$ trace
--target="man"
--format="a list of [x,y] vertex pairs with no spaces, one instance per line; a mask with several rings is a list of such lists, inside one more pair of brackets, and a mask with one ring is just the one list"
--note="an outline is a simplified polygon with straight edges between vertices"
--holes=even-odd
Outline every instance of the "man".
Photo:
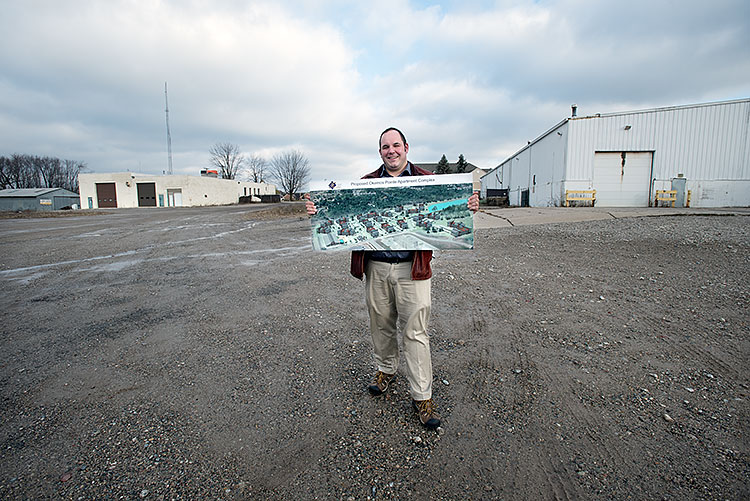
[[[352,253],[351,274],[360,279],[366,276],[366,298],[377,371],[368,389],[373,396],[384,395],[395,377],[399,365],[398,330],[402,332],[407,377],[413,406],[417,412],[421,423],[428,428],[436,428],[441,424],[432,396],[432,369],[429,338],[427,331],[431,308],[431,267],[432,251],[412,251],[356,251]],[[409,146],[403,133],[392,126],[381,134],[379,142],[379,153],[383,163],[376,171],[367,174],[364,178],[433,175],[428,171],[417,167],[407,160]],[[468,208],[475,212],[479,208],[478,194],[474,193],[469,199]],[[307,211],[311,216],[317,212],[314,202],[307,200]]]

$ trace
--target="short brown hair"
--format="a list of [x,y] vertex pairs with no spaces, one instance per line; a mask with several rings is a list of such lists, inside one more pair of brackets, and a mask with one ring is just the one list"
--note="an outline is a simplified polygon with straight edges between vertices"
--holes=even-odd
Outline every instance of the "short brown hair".
[[408,144],[404,134],[398,129],[394,127],[389,127],[382,132],[379,139],[379,149],[381,146],[382,140],[382,136],[386,133],[390,131],[397,131],[400,136],[404,144]]

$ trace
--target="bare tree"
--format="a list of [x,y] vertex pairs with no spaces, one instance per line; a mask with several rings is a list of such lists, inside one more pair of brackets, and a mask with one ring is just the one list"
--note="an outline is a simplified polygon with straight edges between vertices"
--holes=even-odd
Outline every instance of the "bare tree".
[[11,177],[12,164],[10,158],[4,156],[0,156],[0,189],[12,188]]
[[61,177],[61,163],[58,158],[46,157],[34,157],[33,161],[35,168],[39,175],[41,182],[41,186],[46,188],[57,187],[60,185]]
[[246,162],[246,171],[248,172],[250,180],[257,183],[262,183],[264,181],[268,165],[265,158],[257,154],[253,154]]
[[210,157],[210,164],[220,170],[221,179],[235,179],[242,170],[244,165],[245,159],[244,155],[240,151],[239,146],[229,143],[217,143],[209,149]]
[[14,154],[10,157],[0,157],[0,189],[7,188],[64,188],[78,193],[78,174],[86,168],[86,164],[79,161],[67,160],[51,157],[42,157],[23,154]]
[[13,154],[9,157],[2,157],[1,166],[2,170],[0,180],[2,184],[3,188],[35,188],[40,187],[39,179],[33,163],[33,158],[29,155]]
[[87,170],[87,166],[85,162],[70,160],[62,160],[62,181],[60,187],[64,188],[77,193],[79,192],[78,174]]
[[288,193],[292,200],[295,193],[299,192],[309,180],[310,172],[309,161],[300,151],[292,149],[281,153],[274,156],[271,162],[270,175],[277,181],[283,192]]
[[35,157],[32,159],[39,177],[41,187],[58,188],[63,188],[74,192],[78,192],[78,174],[86,168],[85,163],[71,160],[60,160],[59,158],[47,157]]
[[3,188],[15,188],[19,189],[28,188],[36,188],[44,186],[40,182],[39,173],[36,168],[35,162],[35,158],[29,155],[19,154],[13,154],[9,157],[3,157],[0,161],[0,183]]

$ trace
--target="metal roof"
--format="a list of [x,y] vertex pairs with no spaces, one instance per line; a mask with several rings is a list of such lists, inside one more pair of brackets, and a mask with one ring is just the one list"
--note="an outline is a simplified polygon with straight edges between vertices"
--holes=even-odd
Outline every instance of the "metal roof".
[[681,110],[729,104],[745,102],[750,101],[750,98],[741,98],[737,99],[691,104],[671,106],[653,108],[629,111],[622,111],[606,113],[597,113],[593,115],[570,117],[569,120],[580,120],[618,116],[638,114],[652,113]]
[[74,196],[78,196],[78,194],[62,188],[30,188],[18,189],[10,188],[6,189],[0,190],[0,197],[9,198],[7,197],[30,198],[40,196],[57,191],[61,191],[66,192],[65,195]]

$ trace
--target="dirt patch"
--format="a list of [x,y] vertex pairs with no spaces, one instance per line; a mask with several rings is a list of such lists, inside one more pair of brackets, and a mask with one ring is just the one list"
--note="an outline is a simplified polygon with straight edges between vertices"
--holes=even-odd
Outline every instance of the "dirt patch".
[[276,219],[262,220],[245,207],[145,211],[60,223],[39,221],[0,222],[0,324],[3,332],[0,361],[0,498],[295,499],[743,499],[750,497],[748,450],[750,339],[750,217],[649,217],[478,230],[473,251],[446,251],[435,255],[431,328],[435,396],[444,424],[437,432],[423,429],[411,409],[406,380],[401,373],[387,394],[373,399],[365,389],[374,371],[362,282],[349,276],[349,253],[310,252],[310,223],[282,205],[268,211]]
[[306,211],[304,202],[285,202],[283,203],[277,204],[264,209],[257,210],[247,215],[247,219],[260,220],[271,220],[296,216],[306,218],[308,217]]
[[70,210],[48,211],[33,211],[27,210],[25,211],[0,211],[0,219],[17,219],[40,218],[59,218],[77,216],[96,216],[103,215],[108,213],[104,211],[86,210]]

